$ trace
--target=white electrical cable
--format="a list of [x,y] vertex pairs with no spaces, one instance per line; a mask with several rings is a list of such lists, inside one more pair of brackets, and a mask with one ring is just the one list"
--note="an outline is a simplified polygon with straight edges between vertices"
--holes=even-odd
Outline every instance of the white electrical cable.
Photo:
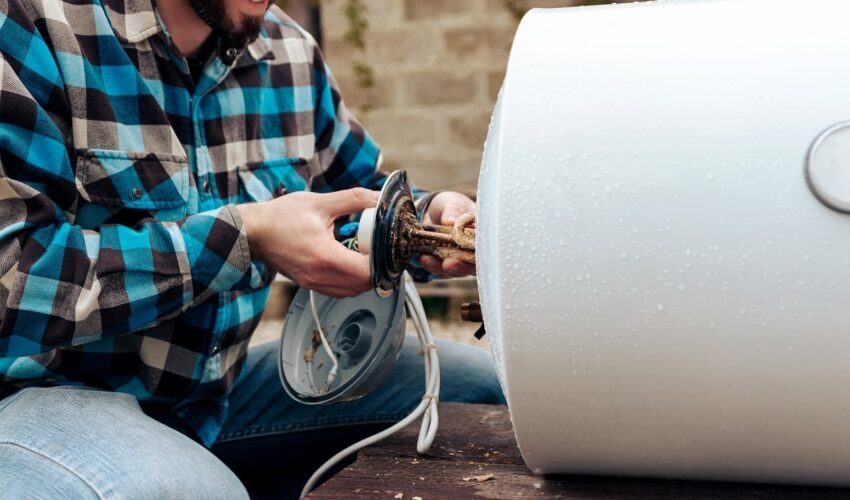
[[326,353],[332,362],[333,366],[328,375],[323,393],[327,393],[335,380],[338,372],[338,361],[330,346],[322,329],[320,320],[318,316],[317,309],[315,302],[314,292],[310,289],[309,294],[310,303],[312,313],[321,342]]
[[417,447],[417,452],[424,455],[433,443],[439,423],[437,406],[440,388],[440,371],[436,345],[430,330],[421,300],[410,276],[405,271],[404,278],[405,301],[407,313],[411,317],[422,347],[425,370],[426,389],[421,402],[409,415],[388,429],[362,440],[344,449],[325,462],[309,479],[302,490],[300,498],[306,497],[325,473],[344,458],[397,432],[416,420],[419,416],[423,416]]
[[421,299],[412,280],[406,272],[404,275],[405,297],[407,308],[422,345],[422,353],[425,360],[425,370],[426,390],[422,400],[429,402],[424,411],[417,446],[417,452],[421,454],[426,453],[432,444],[437,430],[439,421],[438,414],[438,402],[440,387],[440,378],[439,361],[437,353],[437,347],[433,339]]

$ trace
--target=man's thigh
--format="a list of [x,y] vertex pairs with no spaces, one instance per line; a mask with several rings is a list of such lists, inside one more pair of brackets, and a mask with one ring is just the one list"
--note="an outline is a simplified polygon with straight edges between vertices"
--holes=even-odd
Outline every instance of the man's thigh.
[[0,498],[247,498],[244,487],[229,469],[204,448],[190,439],[144,415],[134,397],[125,394],[65,387],[24,389],[0,402]]
[[[409,335],[405,340],[399,359],[391,373],[378,389],[357,401],[327,405],[303,405],[291,399],[281,387],[277,368],[278,342],[271,342],[253,347],[249,352],[244,371],[231,393],[229,416],[217,445],[239,440],[300,433],[319,430],[319,437],[326,430],[345,427],[377,425],[381,426],[401,420],[418,405],[424,395],[424,367],[418,339]],[[490,354],[474,347],[446,341],[437,341],[441,372],[441,401],[489,404],[505,404]],[[326,445],[338,452],[340,444],[320,439],[310,445],[316,449]]]

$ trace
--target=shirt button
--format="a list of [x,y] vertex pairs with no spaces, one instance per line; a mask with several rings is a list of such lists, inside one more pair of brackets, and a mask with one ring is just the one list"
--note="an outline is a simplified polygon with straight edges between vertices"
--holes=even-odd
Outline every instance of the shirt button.
[[137,199],[141,198],[143,196],[143,192],[141,188],[137,187],[132,189],[132,196]]
[[210,180],[204,180],[202,184],[202,188],[204,192],[209,193],[211,190],[211,185],[209,181]]
[[225,56],[227,64],[231,63],[236,59],[237,53],[238,52],[236,48],[232,47],[231,47],[225,50]]
[[288,193],[285,187],[284,186],[280,186],[277,190],[277,196],[282,196]]

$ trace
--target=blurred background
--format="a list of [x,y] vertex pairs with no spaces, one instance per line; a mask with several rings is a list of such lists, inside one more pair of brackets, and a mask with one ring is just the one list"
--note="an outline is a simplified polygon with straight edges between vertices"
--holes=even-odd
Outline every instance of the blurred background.
[[[460,191],[474,198],[483,149],[491,114],[503,80],[513,37],[522,16],[531,8],[554,8],[629,2],[561,0],[278,0],[278,5],[313,35],[320,44],[341,89],[344,99],[382,148],[385,159],[383,171],[407,170],[413,183],[426,189]],[[435,335],[485,346],[486,342],[477,342],[472,336],[478,325],[460,323],[460,303],[478,300],[475,278],[436,282],[419,286]],[[259,342],[278,336],[293,288],[286,282],[278,282],[274,288],[264,321],[255,337]]]
[[474,196],[489,119],[504,76],[514,33],[523,14],[533,7],[547,8],[622,2],[561,0],[279,0],[278,5],[312,33],[322,46],[327,60],[337,79],[345,99],[384,151],[386,172],[401,168],[408,171],[413,182],[429,189],[454,190]]

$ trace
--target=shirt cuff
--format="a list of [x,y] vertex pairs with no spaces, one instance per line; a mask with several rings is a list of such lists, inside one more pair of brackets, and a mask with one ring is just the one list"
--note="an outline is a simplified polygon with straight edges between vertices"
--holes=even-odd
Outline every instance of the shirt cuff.
[[196,300],[205,298],[212,294],[248,288],[254,280],[247,237],[237,209],[232,204],[216,209],[187,217],[180,226],[187,247],[193,283],[193,290]]

